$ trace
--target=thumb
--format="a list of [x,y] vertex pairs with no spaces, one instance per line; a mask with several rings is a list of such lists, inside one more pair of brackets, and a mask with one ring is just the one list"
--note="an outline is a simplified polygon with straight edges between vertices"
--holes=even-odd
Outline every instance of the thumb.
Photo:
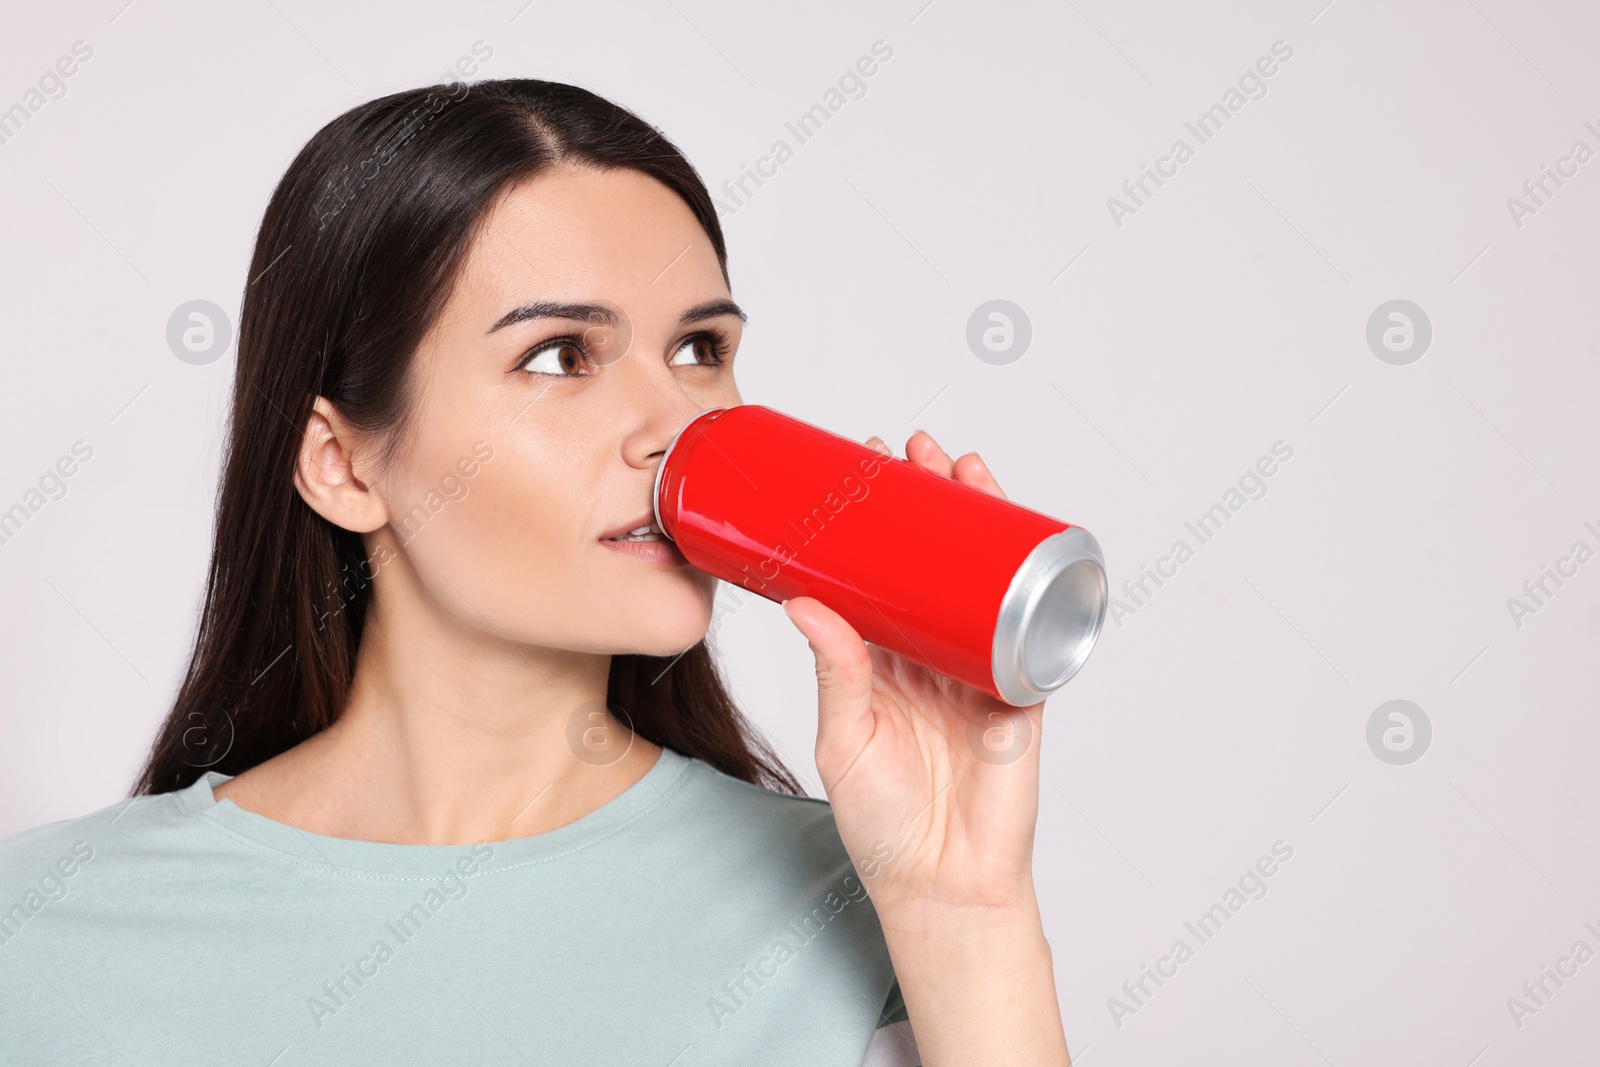
[[786,614],[806,638],[815,656],[818,685],[818,757],[820,766],[827,751],[840,750],[847,763],[871,735],[872,664],[867,644],[844,618],[813,597],[797,597],[781,602]]

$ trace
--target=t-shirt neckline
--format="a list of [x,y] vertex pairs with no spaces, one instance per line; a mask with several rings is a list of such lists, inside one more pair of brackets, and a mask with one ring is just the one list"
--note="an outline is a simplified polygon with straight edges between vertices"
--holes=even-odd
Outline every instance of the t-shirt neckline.
[[474,869],[486,873],[509,866],[552,860],[601,840],[643,817],[666,800],[668,792],[680,783],[692,759],[662,745],[659,757],[648,771],[619,795],[567,825],[543,833],[485,844],[419,845],[366,841],[311,833],[242,808],[229,799],[217,800],[213,789],[233,777],[210,770],[174,795],[181,812],[206,820],[247,845],[264,848],[309,865],[368,875],[412,875],[437,877],[465,858],[474,859]]

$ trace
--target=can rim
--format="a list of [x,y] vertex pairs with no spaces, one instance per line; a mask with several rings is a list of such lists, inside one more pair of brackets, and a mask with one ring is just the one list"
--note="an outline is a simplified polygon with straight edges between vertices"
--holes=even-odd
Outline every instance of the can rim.
[[667,446],[659,463],[653,482],[651,507],[657,529],[669,540],[675,540],[667,530],[662,520],[660,509],[660,490],[662,477],[673,450],[683,432],[707,413],[728,410],[724,407],[712,407],[703,409],[684,423],[674,434]]
[[[1081,669],[1101,634],[1110,599],[1103,556],[1098,542],[1086,528],[1069,526],[1039,542],[1018,569],[1002,601],[997,621],[991,657],[992,679],[1003,700],[1020,707],[1038,703],[1065,684]],[[1090,605],[1080,632],[1075,637],[1076,650],[1056,677],[1049,679],[1034,679],[1028,669],[1026,651],[1020,639],[1051,585],[1074,565],[1089,563],[1099,573],[1094,592],[1097,603]]]

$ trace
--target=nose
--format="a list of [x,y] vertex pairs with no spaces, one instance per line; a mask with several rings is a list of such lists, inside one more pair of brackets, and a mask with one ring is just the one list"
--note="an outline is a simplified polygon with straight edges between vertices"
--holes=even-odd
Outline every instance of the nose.
[[630,391],[636,400],[628,417],[632,425],[624,435],[621,445],[622,458],[631,466],[642,469],[652,469],[658,465],[681,429],[700,413],[720,405],[705,406],[703,397],[690,396],[668,370],[658,377],[647,373],[633,376],[639,379]]

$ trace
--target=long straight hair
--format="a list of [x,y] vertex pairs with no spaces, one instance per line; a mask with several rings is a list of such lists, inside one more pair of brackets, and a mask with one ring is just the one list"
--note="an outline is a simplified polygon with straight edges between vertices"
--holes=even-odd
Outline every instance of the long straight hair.
[[[421,339],[443,307],[483,218],[501,192],[561,161],[604,169],[625,168],[653,177],[681,196],[705,230],[727,280],[726,245],[710,196],[694,168],[663,134],[631,112],[580,87],[529,78],[405,90],[361,105],[328,122],[300,151],[273,192],[257,237],[241,307],[236,371],[206,591],[186,676],[134,788],[135,796],[182,789],[210,769],[232,776],[275,756],[336,722],[348,697],[371,593],[371,569],[360,535],[335,526],[310,508],[295,489],[292,476],[313,400],[325,395],[355,427],[378,437],[383,464],[399,452],[411,406],[408,368]],[[764,788],[800,795],[804,790],[732,701],[704,638],[677,659],[622,653],[611,658],[607,707],[641,736]]]

